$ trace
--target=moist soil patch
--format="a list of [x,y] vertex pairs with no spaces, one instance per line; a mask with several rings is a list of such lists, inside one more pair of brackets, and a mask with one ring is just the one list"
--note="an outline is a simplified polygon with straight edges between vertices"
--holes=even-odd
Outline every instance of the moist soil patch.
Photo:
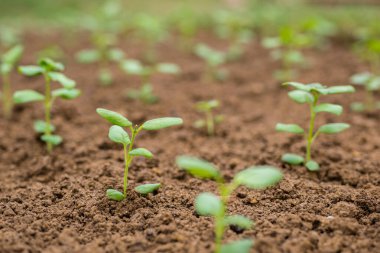
[[[233,194],[228,210],[230,214],[242,214],[255,221],[255,228],[246,232],[231,228],[225,234],[225,242],[250,237],[256,241],[252,252],[377,252],[380,246],[380,113],[355,114],[349,111],[349,103],[363,98],[362,90],[355,94],[333,96],[324,101],[343,104],[346,112],[340,117],[320,114],[318,124],[329,122],[346,122],[352,125],[351,129],[334,136],[320,136],[313,148],[314,158],[322,165],[318,173],[308,173],[304,167],[283,165],[279,159],[284,152],[304,153],[304,142],[302,137],[275,132],[274,127],[277,122],[307,124],[308,109],[296,104],[287,97],[287,93],[271,75],[278,66],[256,40],[247,47],[247,53],[241,60],[225,65],[230,72],[230,78],[222,83],[202,83],[203,62],[191,54],[182,52],[175,47],[176,37],[158,46],[158,57],[163,61],[179,63],[184,73],[177,77],[158,75],[153,78],[154,91],[161,98],[158,104],[147,105],[124,98],[125,90],[139,86],[139,78],[124,75],[114,65],[115,83],[108,87],[98,86],[95,74],[99,66],[77,64],[73,58],[74,53],[89,46],[89,42],[82,40],[70,43],[66,35],[58,34],[43,35],[27,34],[26,39],[27,53],[21,63],[30,64],[36,60],[34,52],[59,41],[66,53],[67,75],[77,81],[83,95],[74,101],[58,101],[53,110],[53,121],[57,128],[56,132],[64,137],[64,143],[48,155],[32,129],[33,120],[44,117],[40,103],[18,106],[11,121],[0,120],[0,252],[193,252],[213,252],[213,222],[211,218],[197,216],[193,205],[195,197],[203,191],[215,192],[215,183],[193,178],[178,169],[174,162],[177,155],[186,154],[198,156],[217,164],[226,178],[230,179],[235,173],[249,166],[267,164],[280,167],[284,173],[284,179],[278,186],[262,191],[254,191],[241,187]],[[123,160],[121,147],[108,140],[108,124],[95,113],[97,106],[120,112],[135,123],[161,116],[178,116],[184,118],[185,126],[154,132],[143,132],[136,143],[138,147],[147,147],[155,154],[152,160],[136,158],[130,169],[130,183],[127,200],[120,202],[109,201],[104,194],[107,188],[122,189]],[[366,68],[345,45],[336,42],[323,51],[312,50],[305,52],[312,67],[302,69],[297,80],[303,82],[319,82],[332,85],[347,84],[349,76]],[[218,126],[216,137],[209,137],[202,131],[192,127],[192,122],[202,117],[194,109],[194,102],[213,98],[221,100],[220,112],[225,115],[225,122]],[[12,78],[15,89],[29,88],[41,90],[43,81],[39,78],[26,78],[16,74]],[[132,190],[137,184],[161,182],[162,186],[157,193],[142,197]],[[120,45],[130,57],[140,57],[144,50],[135,42],[124,42]],[[220,48],[226,45],[206,34],[198,39]]]

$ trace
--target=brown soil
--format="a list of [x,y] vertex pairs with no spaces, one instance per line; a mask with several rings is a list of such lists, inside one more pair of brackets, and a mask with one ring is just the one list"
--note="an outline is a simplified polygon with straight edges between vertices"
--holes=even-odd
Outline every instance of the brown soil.
[[[78,64],[71,57],[66,59],[67,74],[78,82],[84,94],[75,101],[57,103],[53,111],[54,123],[65,140],[64,144],[56,148],[51,156],[47,155],[43,144],[39,142],[31,127],[32,121],[43,116],[40,104],[36,104],[18,107],[11,123],[0,117],[0,252],[211,252],[213,245],[213,224],[210,218],[197,216],[192,205],[196,195],[204,191],[215,191],[215,183],[192,178],[179,170],[174,164],[175,156],[189,153],[216,163],[227,178],[250,165],[268,164],[281,167],[285,175],[284,180],[276,187],[263,191],[254,191],[241,187],[233,195],[229,208],[229,213],[246,215],[257,223],[254,230],[246,231],[227,230],[225,237],[226,242],[241,238],[251,238],[255,240],[254,252],[377,252],[380,245],[380,114],[355,114],[348,111],[348,104],[361,98],[363,94],[333,96],[326,101],[344,104],[346,110],[343,116],[320,115],[318,122],[347,122],[353,125],[351,129],[339,135],[320,137],[314,147],[314,158],[321,163],[321,172],[309,173],[304,168],[281,165],[280,155],[290,151],[303,154],[305,145],[300,137],[275,132],[274,125],[278,122],[306,124],[308,115],[306,109],[289,100],[286,93],[271,76],[277,65],[270,60],[268,52],[262,49],[257,41],[247,47],[248,52],[241,61],[226,65],[231,73],[230,79],[222,84],[200,82],[203,64],[196,57],[179,51],[173,46],[175,38],[159,46],[160,59],[179,63],[185,72],[179,77],[158,76],[154,77],[154,87],[161,100],[158,104],[147,106],[137,101],[128,101],[122,96],[125,89],[138,86],[138,79],[115,70],[116,84],[106,88],[96,85],[95,66]],[[131,167],[128,199],[122,202],[107,201],[105,190],[111,187],[122,189],[123,164],[121,147],[110,142],[107,137],[109,125],[94,112],[97,107],[104,107],[127,115],[130,120],[137,122],[160,116],[179,116],[184,118],[185,126],[156,132],[144,132],[137,141],[137,146],[149,148],[155,155],[154,160],[136,159]],[[317,81],[327,84],[346,84],[350,75],[366,68],[347,48],[340,45],[332,45],[328,50],[306,52],[313,66],[302,71],[299,81],[310,82]],[[221,111],[227,120],[219,126],[217,136],[211,138],[191,126],[191,122],[201,117],[193,109],[194,102],[213,98],[221,99]],[[30,35],[26,37],[28,54],[21,63],[28,64],[34,61],[33,52],[59,40],[68,56],[88,45],[86,41],[71,43],[65,39],[68,35]],[[161,182],[163,186],[157,194],[141,197],[132,190],[135,185],[150,182]],[[41,79],[30,79],[14,75],[15,88],[41,88]],[[143,51],[138,44],[130,42],[122,45],[130,57],[139,57]],[[225,46],[209,36],[199,38],[219,47]]]

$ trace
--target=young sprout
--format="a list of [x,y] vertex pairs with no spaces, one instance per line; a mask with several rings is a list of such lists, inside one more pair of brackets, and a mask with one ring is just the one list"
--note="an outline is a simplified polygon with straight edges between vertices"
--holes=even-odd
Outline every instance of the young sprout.
[[142,82],[140,90],[131,90],[127,92],[127,96],[132,99],[139,99],[145,103],[150,104],[157,103],[158,99],[153,93],[153,89],[151,83],[151,79],[153,74],[158,73],[178,75],[181,71],[180,67],[178,65],[170,63],[161,63],[154,65],[143,65],[139,60],[130,59],[121,61],[120,65],[123,71],[131,75],[136,75],[141,77],[141,82]]
[[199,44],[195,47],[195,51],[196,55],[204,60],[207,66],[207,68],[203,78],[206,81],[213,80],[224,81],[227,77],[228,74],[226,70],[222,69],[221,70],[221,65],[225,63],[227,59],[227,54],[224,52],[219,51],[215,50],[204,44]]
[[240,186],[245,186],[251,189],[264,189],[272,186],[278,183],[283,177],[282,172],[276,168],[269,166],[253,166],[241,171],[236,174],[230,183],[225,182],[224,178],[218,169],[212,164],[206,161],[197,158],[186,156],[178,156],[176,162],[179,167],[192,175],[201,179],[209,179],[217,182],[219,196],[209,192],[205,192],[198,195],[195,201],[195,208],[198,214],[204,216],[210,216],[214,218],[215,243],[214,250],[215,253],[231,252],[248,253],[253,243],[252,240],[246,239],[241,240],[226,244],[222,244],[224,234],[228,227],[232,225],[236,226],[242,229],[250,229],[253,225],[252,221],[246,217],[239,215],[227,215],[227,206],[232,193],[236,189]]
[[[134,148],[135,140],[138,134],[143,130],[152,131],[183,124],[183,120],[181,118],[169,117],[160,118],[147,121],[141,125],[133,125],[133,123],[120,114],[106,109],[98,108],[96,111],[100,116],[110,122],[112,125],[109,130],[109,135],[110,140],[123,145],[124,151],[124,161],[125,165],[124,170],[123,193],[114,189],[108,189],[106,193],[108,198],[112,200],[120,201],[126,198],[127,194],[128,180],[128,174],[129,168],[135,156],[140,156],[152,159],[153,155],[148,149],[142,148]],[[160,184],[145,184],[135,188],[136,191],[142,194],[147,194],[156,190],[160,187]],[[131,136],[123,129],[125,127],[129,128]]]
[[[49,153],[52,151],[53,146],[59,145],[62,141],[62,136],[52,134],[56,128],[51,122],[51,113],[52,107],[56,99],[59,98],[69,100],[76,98],[80,95],[80,90],[76,89],[76,83],[74,80],[70,79],[63,74],[64,66],[62,63],[56,62],[48,58],[40,59],[37,65],[21,66],[20,65],[19,70],[23,75],[30,76],[43,76],[45,81],[45,93],[43,95],[33,90],[23,90],[15,92],[13,99],[15,104],[39,101],[44,101],[45,121],[39,120],[35,121],[34,128],[37,133],[42,134],[41,140],[45,142]],[[63,87],[53,90],[52,91],[51,83],[52,81],[57,82]]]
[[6,118],[10,118],[12,113],[13,104],[12,97],[12,91],[10,79],[10,74],[21,57],[24,49],[22,45],[18,45],[13,47],[2,55],[0,65],[0,70],[2,78],[2,94],[0,94],[0,99],[2,99],[3,105],[3,113]]
[[370,64],[371,70],[371,72],[375,74],[379,74],[380,66],[380,39],[372,35],[370,35],[363,38],[356,44],[354,49],[358,52],[362,59],[366,61]]
[[200,27],[200,23],[201,21],[199,17],[198,18],[196,13],[185,3],[182,7],[171,15],[172,20],[171,21],[171,25],[174,26],[180,37],[180,45],[182,49],[188,52],[192,50],[194,42],[195,37]]
[[302,48],[309,46],[311,42],[311,38],[305,34],[298,33],[290,27],[283,27],[280,31],[279,37],[269,37],[263,39],[262,44],[265,48],[271,49],[271,55],[273,59],[281,62],[281,70],[277,70],[274,75],[277,80],[283,81],[295,78],[297,74],[295,70],[296,67],[306,63],[306,61],[301,51]]
[[318,113],[324,112],[339,115],[343,112],[343,107],[337,104],[325,103],[319,103],[320,96],[347,93],[352,93],[356,90],[351,86],[335,86],[327,87],[318,83],[304,84],[296,82],[287,82],[282,85],[293,87],[295,90],[289,92],[288,95],[294,101],[300,104],[308,104],[310,108],[310,120],[308,132],[306,134],[303,128],[296,124],[285,124],[279,123],[275,126],[277,131],[298,134],[305,134],[306,144],[306,155],[305,159],[299,155],[291,154],[284,154],[282,157],[282,161],[289,164],[298,165],[304,163],[307,169],[311,171],[315,171],[319,170],[319,165],[311,157],[311,149],[312,145],[319,134],[333,134],[341,132],[350,127],[350,125],[345,123],[331,123],[323,125],[315,132],[315,120]]
[[354,111],[359,111],[357,112],[366,111],[372,111],[376,109],[380,109],[380,101],[378,102],[375,101],[374,92],[379,91],[380,89],[380,76],[367,72],[362,73],[356,74],[351,77],[351,83],[357,85],[364,86],[366,93],[366,99],[365,103],[357,102],[351,104],[351,109]]
[[215,134],[215,125],[221,123],[224,119],[223,115],[214,115],[213,110],[218,107],[220,106],[220,104],[218,100],[211,100],[207,101],[202,101],[197,103],[196,105],[196,109],[200,112],[205,114],[205,119],[199,120],[197,120],[193,125],[197,128],[201,128],[206,127],[208,135],[212,136],[213,135]]

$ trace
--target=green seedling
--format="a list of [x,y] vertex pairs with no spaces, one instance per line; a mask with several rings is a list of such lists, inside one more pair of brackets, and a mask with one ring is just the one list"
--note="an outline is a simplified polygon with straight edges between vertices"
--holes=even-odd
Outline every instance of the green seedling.
[[366,72],[362,73],[356,74],[351,77],[351,83],[357,85],[362,86],[365,88],[366,94],[366,100],[364,103],[360,102],[356,102],[351,104],[351,109],[354,111],[360,112],[365,111],[372,111],[376,109],[380,109],[380,102],[376,102],[375,99],[374,92],[379,91],[380,89],[380,77],[379,75],[375,75],[368,72]]
[[0,26],[0,49],[3,48],[10,48],[17,45],[22,43],[21,38],[20,30],[14,28],[9,26]]
[[356,44],[355,48],[363,60],[369,62],[371,68],[371,72],[375,74],[379,74],[380,68],[380,39],[375,38],[371,37],[365,37]]
[[10,118],[12,113],[13,104],[12,95],[13,97],[10,79],[10,75],[15,66],[20,59],[24,50],[22,45],[18,45],[13,47],[2,55],[0,64],[0,68],[2,79],[2,95],[0,92],[0,98],[3,103],[3,113],[6,118]]
[[[147,121],[141,125],[133,125],[133,123],[120,114],[106,109],[98,108],[96,111],[100,116],[110,122],[112,125],[109,130],[109,135],[110,140],[116,143],[122,144],[124,149],[124,161],[125,165],[124,170],[123,193],[114,189],[108,189],[106,193],[108,198],[112,200],[119,201],[125,199],[127,195],[128,179],[128,175],[129,169],[134,157],[140,156],[141,157],[152,158],[153,154],[148,149],[142,148],[134,148],[135,140],[137,136],[142,130],[151,131],[179,125],[183,124],[183,120],[181,118],[169,117],[155,119]],[[142,194],[147,194],[157,190],[160,186],[160,184],[144,184],[146,185],[141,185],[135,188],[136,191]],[[125,127],[129,128],[131,136],[123,129]]]
[[152,75],[157,73],[177,75],[182,71],[179,66],[175,64],[169,63],[161,63],[154,65],[143,65],[140,61],[132,59],[127,60],[123,60],[120,64],[121,69],[126,73],[132,75],[136,75],[141,77],[141,88],[137,90],[129,90],[126,96],[132,99],[137,99],[147,104],[152,104],[158,102],[158,97],[153,94],[153,89],[151,83]]
[[329,43],[329,38],[334,36],[337,32],[337,28],[335,24],[321,17],[311,17],[304,21],[301,25],[301,31],[305,34],[307,34],[310,39],[310,44],[314,47],[316,47],[322,49],[326,47]]
[[296,68],[307,63],[305,59],[301,50],[302,49],[310,45],[311,43],[310,37],[304,34],[298,33],[290,27],[283,27],[280,31],[279,37],[268,37],[263,39],[262,44],[265,48],[272,50],[271,55],[274,60],[281,62],[281,69],[276,71],[274,75],[277,80],[282,81],[293,79],[297,76]]
[[217,182],[219,196],[212,193],[206,192],[199,194],[195,201],[195,208],[198,214],[204,216],[210,216],[214,218],[215,243],[214,250],[215,253],[229,253],[233,252],[248,253],[254,242],[249,239],[245,239],[226,244],[222,244],[224,234],[228,227],[233,225],[243,229],[249,229],[253,226],[253,222],[248,218],[241,215],[227,215],[227,209],[228,203],[232,193],[240,186],[245,186],[251,189],[264,189],[273,186],[279,182],[283,176],[281,171],[276,168],[269,166],[253,166],[241,171],[236,174],[230,183],[226,183],[219,170],[212,164],[206,161],[197,158],[186,156],[178,156],[176,162],[179,167],[192,175],[201,179],[209,179]]
[[325,103],[319,103],[320,96],[347,93],[352,93],[356,90],[351,86],[337,86],[327,87],[318,83],[305,84],[294,82],[287,82],[282,85],[293,87],[295,90],[289,92],[288,95],[294,101],[300,104],[308,104],[310,109],[310,117],[309,128],[307,132],[300,126],[296,124],[285,124],[279,123],[275,126],[277,131],[305,135],[306,143],[306,155],[305,159],[299,155],[291,154],[286,154],[281,157],[283,162],[295,165],[304,164],[308,170],[313,171],[319,170],[319,165],[316,161],[312,160],[311,153],[311,149],[312,145],[319,134],[335,134],[343,131],[350,127],[350,125],[345,123],[331,123],[320,126],[316,132],[315,129],[315,122],[317,114],[322,112],[339,115],[343,112],[343,107],[337,104]]
[[228,72],[224,69],[221,68],[221,64],[222,66],[227,60],[227,54],[224,52],[219,51],[215,50],[204,44],[198,44],[195,48],[195,52],[198,57],[205,61],[206,65],[207,66],[206,71],[203,77],[204,81],[214,80],[223,81],[227,78]]
[[[34,90],[23,90],[15,92],[13,98],[14,104],[20,104],[29,102],[44,101],[45,121],[39,120],[34,123],[34,128],[37,133],[42,134],[41,140],[45,142],[49,153],[52,151],[53,146],[59,145],[62,141],[62,136],[52,134],[56,128],[51,122],[51,113],[52,107],[56,99],[59,98],[66,100],[70,100],[76,98],[80,95],[80,90],[76,89],[76,83],[74,80],[70,79],[61,73],[64,69],[64,65],[58,62],[56,62],[48,58],[40,59],[37,65],[21,66],[19,68],[19,72],[26,76],[43,76],[45,81],[45,91],[44,95]],[[52,89],[51,84],[53,81],[58,83],[63,87],[53,90]]]
[[120,49],[115,46],[117,40],[116,36],[112,33],[102,32],[95,32],[93,35],[92,40],[94,48],[90,49],[86,49],[81,51],[76,54],[76,58],[79,62],[87,64],[95,63],[99,63],[101,67],[98,73],[98,79],[101,85],[106,86],[110,85],[113,81],[113,77],[112,73],[109,68],[112,62],[119,63],[124,57],[124,52]]
[[220,104],[218,100],[211,100],[207,101],[202,101],[197,103],[196,106],[197,111],[198,111],[205,114],[205,119],[197,120],[193,125],[197,128],[201,128],[206,127],[208,135],[212,136],[213,135],[215,134],[215,125],[221,123],[224,119],[223,115],[214,115],[213,110],[220,106]]

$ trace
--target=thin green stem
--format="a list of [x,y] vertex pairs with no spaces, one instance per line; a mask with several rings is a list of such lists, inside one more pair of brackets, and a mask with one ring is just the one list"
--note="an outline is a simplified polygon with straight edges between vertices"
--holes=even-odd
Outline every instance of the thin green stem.
[[306,162],[310,161],[311,159],[311,148],[314,138],[314,131],[316,112],[315,114],[314,107],[317,105],[318,101],[318,95],[313,94],[314,98],[314,102],[310,105],[310,121],[309,130],[307,138],[306,158]]
[[13,104],[12,97],[12,93],[10,84],[9,75],[7,74],[3,74],[2,78],[3,80],[3,108],[4,116],[8,119],[11,117]]
[[[44,74],[45,80],[45,98],[44,102],[45,110],[45,119],[46,125],[44,135],[48,137],[51,136],[51,131],[52,127],[51,122],[51,113],[52,101],[51,86],[51,82],[50,77],[46,74]],[[53,147],[51,142],[46,142],[48,152],[51,153]]]
[[206,117],[207,131],[209,136],[210,134],[210,136],[214,135],[215,125],[214,119],[213,115],[211,111],[207,111],[206,113]]

